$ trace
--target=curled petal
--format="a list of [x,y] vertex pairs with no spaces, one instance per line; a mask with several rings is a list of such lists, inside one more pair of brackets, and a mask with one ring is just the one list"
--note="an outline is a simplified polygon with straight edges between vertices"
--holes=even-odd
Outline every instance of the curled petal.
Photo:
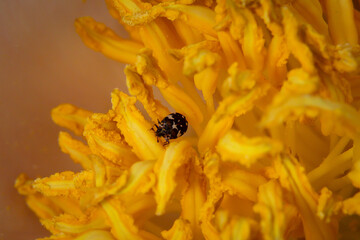
[[240,93],[243,91],[249,90],[253,89],[256,84],[256,82],[260,79],[259,74],[257,74],[249,70],[241,70],[239,67],[238,63],[234,62],[229,68],[228,71],[229,75],[224,81],[222,84],[221,90],[221,94],[224,96],[228,96],[229,94],[236,93]]
[[196,30],[191,27],[186,23],[180,19],[177,19],[173,21],[174,26],[179,36],[183,41],[186,45],[193,44],[199,42],[203,40],[203,35]]
[[288,81],[284,82],[283,86],[282,87],[282,91],[285,92],[290,95],[299,94],[309,94],[313,93],[318,90],[320,82],[320,80],[318,76],[314,74],[310,74],[303,69],[301,68],[296,68],[298,69],[293,69],[289,71],[287,75],[288,79]]
[[124,16],[134,14],[138,12],[143,9],[146,9],[150,7],[150,4],[144,3],[142,1],[136,0],[112,0],[113,7],[118,11],[120,15]]
[[326,188],[321,189],[321,193],[320,193],[318,206],[317,211],[317,216],[321,219],[326,221],[324,222],[330,223],[334,217],[338,217],[337,216],[340,211],[342,206],[342,202],[339,202],[341,201],[335,199],[330,190],[325,187]]
[[91,116],[92,112],[82,109],[70,104],[62,104],[51,110],[51,116],[53,121],[60,126],[64,127],[70,130],[76,134],[78,135],[82,135],[83,133],[84,127],[87,121],[87,118]]
[[162,119],[171,112],[157,100],[154,98],[153,93],[151,86],[147,85],[143,81],[140,76],[133,67],[127,66],[124,71],[126,76],[126,80],[127,86],[131,95],[135,96],[143,105],[146,111],[151,118],[153,122],[157,122],[157,121]]
[[135,107],[135,103],[136,99],[127,95],[123,93],[118,90],[114,90],[112,94],[112,99],[113,109],[115,116],[113,120],[117,122],[117,126],[121,131],[124,136],[126,141],[133,149],[133,150],[138,157],[143,160],[154,160],[158,158],[164,151],[161,143],[158,143],[155,134],[151,130],[152,124],[145,120],[138,109]]
[[344,214],[351,215],[353,214],[360,215],[360,193],[356,193],[354,196],[343,201],[343,205],[342,210]]
[[31,195],[36,193],[36,190],[32,187],[33,181],[34,180],[30,180],[27,175],[22,173],[16,178],[14,186],[17,190],[19,194],[24,195]]
[[238,42],[234,40],[234,39],[228,32],[224,31],[219,31],[217,32],[218,36],[218,39],[222,49],[225,55],[226,60],[228,64],[229,67],[231,64],[236,62],[239,66],[240,69],[245,69],[246,65],[244,55],[240,46]]
[[98,204],[108,197],[113,195],[119,192],[120,189],[123,188],[126,183],[128,173],[125,171],[121,176],[117,178],[114,182],[87,190],[85,194],[81,197],[80,202],[81,206],[84,208],[88,208],[92,206],[94,206]]
[[240,10],[243,18],[246,23],[243,34],[242,47],[247,66],[248,66],[255,71],[263,70],[262,69],[264,65],[265,55],[265,50],[264,45],[265,41],[263,36],[263,32],[262,28],[258,24],[254,16],[249,9],[244,9]]
[[83,168],[87,170],[92,169],[92,165],[93,165],[91,158],[88,156],[92,153],[88,146],[87,146],[82,142],[71,137],[71,135],[66,132],[60,132],[59,135],[59,145],[62,151],[70,155],[74,162],[79,163],[81,164]]
[[334,50],[334,62],[333,64],[336,69],[341,72],[355,72],[359,70],[359,64],[360,64],[358,60],[357,55],[359,55],[358,51],[358,48],[355,52],[353,47],[352,47],[348,44],[345,44],[341,45],[337,45]]
[[183,195],[181,200],[182,210],[181,217],[189,221],[193,233],[194,239],[200,239],[202,234],[201,235],[201,230],[200,226],[201,222],[200,220],[202,208],[205,202],[206,194],[206,183],[203,175],[196,171],[196,166],[191,165],[191,167],[188,180],[188,184],[187,188],[183,191]]
[[234,240],[240,238],[240,239],[249,240],[253,238],[253,236],[257,236],[256,231],[255,222],[251,219],[244,218],[242,217],[235,216],[233,217],[228,217],[231,218],[227,220],[226,224],[222,230],[221,235],[221,239],[229,239]]
[[119,192],[119,194],[131,194],[135,195],[139,193],[146,193],[154,184],[154,179],[151,175],[155,162],[154,160],[146,160],[148,161],[143,161],[133,164],[130,170],[129,178],[128,179],[125,186]]
[[138,159],[131,149],[129,145],[125,141],[113,118],[108,114],[100,114],[96,113],[89,118],[84,130],[84,135],[92,152],[93,153],[103,157],[103,158],[108,160],[119,166],[127,168],[137,161]]
[[316,68],[315,70],[313,55],[308,46],[300,39],[298,31],[299,31],[299,22],[289,8],[285,7],[282,7],[283,22],[285,31],[285,35],[288,48],[291,52],[297,58],[301,64],[304,70],[308,72],[308,73],[312,73],[316,72]]
[[192,94],[191,90],[185,88],[185,90],[167,80],[163,72],[159,68],[156,64],[155,59],[151,55],[151,51],[145,49],[138,56],[138,60],[136,66],[137,71],[143,78],[146,84],[150,85],[154,85],[159,88],[162,95],[169,104],[178,112],[186,116],[190,124],[194,128],[197,133],[201,132],[201,124],[204,118],[203,111],[203,103],[201,99],[197,101],[197,99],[193,97],[199,94]]
[[223,196],[223,192],[217,184],[211,184],[210,187],[211,187],[207,196],[206,200],[203,205],[201,209],[200,222],[201,229],[203,234],[206,239],[213,240],[219,240],[220,238],[220,233],[218,229],[213,225],[212,221],[214,217],[214,212],[216,211],[217,207]]
[[156,214],[160,215],[164,213],[166,205],[174,191],[176,186],[175,176],[178,169],[193,157],[195,156],[195,152],[190,143],[186,141],[182,141],[176,142],[170,144],[166,150],[165,154],[157,162],[155,166],[154,171],[157,177],[157,184],[154,189],[155,193],[155,197],[158,205],[157,207]]
[[95,155],[90,155],[91,160],[92,158],[93,166],[92,170],[93,169],[95,180],[95,187],[100,187],[104,185],[106,180],[106,170],[104,162],[101,158]]
[[254,173],[240,169],[238,169],[231,165],[224,165],[220,170],[222,178],[221,186],[228,191],[232,195],[236,195],[240,198],[247,199],[251,201],[256,202],[257,198],[257,191],[258,187],[266,182],[266,179],[262,175]]
[[177,12],[181,13],[179,17],[190,26],[206,35],[212,36],[215,37],[216,33],[214,29],[213,28],[215,24],[215,12],[212,10],[208,8],[201,6],[189,5],[175,4],[171,4],[167,6],[166,5],[165,9],[175,11],[179,11]]
[[198,146],[199,152],[205,152],[206,149],[212,149],[217,143],[220,138],[225,135],[227,131],[231,128],[235,117],[244,114],[253,108],[255,101],[264,96],[267,92],[268,86],[264,85],[264,86],[261,85],[253,88],[252,90],[244,94],[232,94],[224,99],[219,105],[217,109],[210,119],[205,128],[202,134],[199,139]]
[[42,220],[42,224],[51,232],[54,234],[62,232],[63,233],[67,233],[74,234],[83,233],[89,231],[93,229],[109,229],[110,227],[107,221],[106,216],[103,211],[99,210],[94,210],[86,215],[76,217],[72,215],[68,214],[63,214],[55,217],[51,219]]
[[171,106],[178,112],[182,114],[187,117],[187,119],[192,127],[194,128],[198,135],[202,131],[201,127],[201,123],[203,122],[204,117],[202,113],[197,104],[190,98],[188,94],[179,87],[173,84],[168,86],[168,87],[164,89],[160,89],[161,92],[164,97]]
[[328,27],[326,22],[323,17],[323,11],[321,5],[321,3],[317,1],[305,0],[300,2],[295,2],[291,5],[294,7],[294,11],[296,11],[303,18],[305,18],[306,22],[312,25],[316,31],[320,33],[324,36],[328,38],[329,38],[328,33]]
[[114,33],[111,29],[107,28],[104,24],[97,22],[90,17],[81,17],[83,18],[78,18],[75,22],[76,31],[82,39],[85,44],[90,48],[103,54],[108,57],[123,63],[134,63],[136,60],[136,54],[143,46],[137,42],[129,40],[125,40],[120,37]]
[[280,181],[282,186],[291,192],[294,198],[295,202],[303,221],[304,230],[306,238],[313,239],[336,239],[337,229],[332,225],[337,223],[335,222],[327,223],[319,218],[316,214],[317,207],[319,199],[318,195],[312,188],[305,174],[304,175],[304,170],[296,160],[287,156],[282,156],[281,160],[277,160],[275,163],[275,167],[280,177]]
[[220,55],[216,52],[220,52],[218,44],[216,41],[208,41],[210,40],[194,44],[186,47],[181,50],[184,58],[184,62],[183,73],[188,76],[194,75],[194,81],[196,88],[202,91],[204,98],[207,103],[209,112],[213,112],[214,106],[212,97],[216,89],[217,84],[219,76],[220,66]]
[[308,173],[308,177],[315,189],[319,189],[324,186],[332,180],[340,176],[345,172],[351,169],[352,165],[353,148],[352,148],[336,156],[329,156],[317,167]]
[[114,236],[118,239],[131,240],[141,240],[137,226],[134,225],[134,221],[132,217],[125,213],[124,205],[123,207],[120,201],[113,199],[102,202],[102,207],[106,213],[111,225],[111,231]]
[[161,235],[167,240],[189,240],[193,239],[193,235],[191,229],[190,223],[188,221],[181,218],[178,218],[174,223],[171,229],[161,232]]
[[81,209],[81,207],[77,199],[73,199],[68,197],[69,196],[57,196],[53,197],[49,197],[49,198],[55,205],[61,209],[64,214],[70,214],[76,217],[82,216],[86,213],[84,213],[84,209]]
[[55,174],[49,177],[35,179],[33,185],[34,189],[40,192],[45,196],[61,196],[65,195],[73,198],[78,199],[83,195],[86,189],[94,186],[94,173],[88,169],[87,171],[83,171],[79,173],[76,173],[68,171]]
[[[341,135],[347,134],[351,136],[360,131],[360,114],[352,107],[346,104],[332,101],[309,95],[301,95],[303,96],[292,97],[281,103],[276,104],[269,109],[269,110],[264,116],[261,123],[264,126],[273,126],[288,119],[299,119],[304,116],[313,117],[321,114],[322,131],[326,136],[331,132],[335,132]],[[330,122],[329,119],[333,119]]]
[[[141,28],[140,29],[140,33],[146,47],[152,50],[154,57],[149,56],[149,52],[141,55],[143,61],[142,68],[143,70],[151,72],[159,72],[164,71],[161,75],[165,76],[166,81],[175,85],[180,82],[184,90],[180,93],[184,97],[192,100],[193,108],[197,108],[204,112],[205,110],[205,106],[202,99],[199,95],[192,81],[182,74],[182,64],[174,59],[170,54],[170,50],[179,48],[183,45],[178,40],[178,39],[173,33],[172,26],[158,18],[157,20]],[[168,99],[164,95],[164,97],[168,102],[172,98]],[[160,89],[159,85],[155,85]],[[186,98],[185,102],[188,102]],[[177,111],[180,109],[174,109]]]
[[285,225],[285,219],[283,203],[282,190],[278,183],[273,180],[259,187],[258,199],[258,203],[254,207],[255,212],[259,213],[261,220],[261,229],[265,240],[277,239],[279,240],[284,239]]
[[263,137],[253,138],[248,138],[244,136],[239,132],[234,130],[231,130],[223,136],[219,141],[216,147],[217,150],[220,154],[223,160],[226,161],[238,162],[243,165],[249,167],[259,159],[267,155],[273,155],[278,153],[282,150],[282,146],[280,143],[268,138]]
[[278,36],[283,35],[283,29],[281,26],[281,11],[276,6],[276,2],[272,1],[264,0],[260,0],[259,2],[261,6],[262,7],[258,8],[256,12],[259,16],[263,20],[267,27],[271,32],[274,36],[275,39]]
[[288,47],[287,49],[286,41],[284,36],[279,36],[275,35],[272,39],[268,48],[268,52],[266,62],[266,70],[268,74],[269,80],[275,84],[275,85],[279,85],[285,80],[286,76],[286,66],[288,58],[290,53]]
[[27,196],[26,201],[26,202],[28,206],[39,218],[40,219],[50,219],[62,213],[61,209],[48,198],[40,194],[35,194]]

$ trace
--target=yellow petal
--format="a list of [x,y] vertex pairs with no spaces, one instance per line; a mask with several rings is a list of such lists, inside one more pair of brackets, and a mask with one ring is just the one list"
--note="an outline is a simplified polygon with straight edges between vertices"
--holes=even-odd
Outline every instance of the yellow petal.
[[348,215],[357,214],[355,215],[360,215],[360,193],[356,193],[354,196],[343,201],[343,205],[342,209],[343,213],[347,214]]
[[284,239],[285,225],[285,218],[284,213],[283,202],[282,189],[276,181],[272,180],[263,185],[259,187],[258,199],[258,203],[254,207],[254,211],[260,215],[261,219],[261,228],[263,236],[265,240],[277,239],[279,240]]
[[125,171],[122,175],[117,178],[114,182],[110,183],[108,183],[99,187],[95,187],[87,190],[85,194],[81,197],[80,202],[81,206],[84,208],[88,208],[90,207],[98,204],[108,197],[113,195],[119,192],[120,189],[123,188],[126,183],[128,173]]
[[180,37],[186,45],[193,44],[199,42],[203,40],[203,36],[196,30],[192,28],[187,24],[183,21],[179,19],[177,19],[173,21],[173,23],[175,28]]
[[24,195],[31,195],[36,193],[36,190],[32,188],[33,180],[30,180],[26,174],[22,173],[16,178],[14,186],[17,190],[19,194]]
[[94,175],[92,171],[88,170],[89,171],[83,171],[79,173],[76,173],[68,171],[55,174],[49,177],[35,179],[33,185],[34,189],[40,192],[46,196],[61,196],[66,195],[73,198],[78,199],[82,195],[83,195],[86,188],[91,188],[94,184]]
[[126,0],[112,0],[113,5],[116,10],[118,10],[121,15],[128,15],[132,13],[133,14],[141,10],[142,9],[146,8],[147,5],[148,7],[148,4],[146,4],[140,1],[136,0],[130,0],[132,1]]
[[85,44],[90,48],[103,54],[108,57],[123,63],[134,63],[136,59],[136,54],[143,46],[139,43],[129,40],[125,40],[120,37],[114,33],[111,29],[107,28],[104,24],[97,22],[90,17],[81,17],[83,18],[78,18],[75,22],[76,31],[82,39]]
[[221,177],[219,172],[220,164],[220,159],[219,155],[215,153],[207,152],[204,157],[204,172],[209,182],[209,189],[207,192],[206,200],[203,204],[199,218],[201,222],[201,229],[205,239],[214,240],[220,240],[220,235],[221,231],[214,226],[213,222],[214,214],[222,200],[224,192],[227,190],[223,189],[221,185]]
[[302,66],[304,70],[308,72],[308,73],[312,73],[316,72],[313,56],[308,46],[302,42],[299,36],[299,23],[291,11],[286,7],[282,7],[283,22],[285,31],[285,36],[288,48],[293,55],[298,59]]
[[[173,26],[167,22],[157,18],[157,20],[148,24],[140,29],[140,34],[145,46],[153,51],[153,55],[156,61],[149,56],[146,57],[147,65],[152,66],[157,66],[157,62],[166,79],[171,83],[175,84],[178,82],[180,82],[185,90],[183,94],[192,99],[194,106],[200,107],[203,111],[205,108],[204,104],[195,87],[190,79],[189,79],[182,74],[182,68],[181,63],[175,60],[170,54],[170,50],[174,48],[180,48],[181,44],[174,34]],[[154,71],[148,67],[147,70]],[[138,73],[142,75],[139,71]],[[157,69],[154,70],[159,71]]]
[[157,177],[157,184],[154,190],[155,192],[155,197],[158,205],[157,207],[156,214],[159,215],[164,214],[166,205],[174,191],[177,184],[175,180],[175,176],[178,169],[192,158],[195,156],[195,152],[190,143],[186,141],[172,142],[167,148],[165,153],[162,158],[158,160],[155,166],[154,171]]
[[329,38],[328,33],[328,27],[323,17],[324,13],[323,13],[321,5],[319,1],[303,0],[305,1],[294,2],[292,5],[299,15],[302,17],[310,24],[315,28],[317,32],[321,33],[325,37]]
[[187,181],[189,185],[185,189],[181,201],[182,208],[181,217],[184,219],[189,221],[194,239],[201,239],[202,235],[200,226],[201,222],[200,219],[201,215],[202,207],[205,202],[206,194],[206,187],[204,177],[201,173],[198,173],[195,169],[197,167],[190,163],[190,172],[189,177]]
[[219,54],[216,52],[220,52],[219,47],[217,42],[208,40],[182,48],[181,51],[183,54],[184,60],[183,73],[188,76],[194,76],[194,81],[196,88],[202,91],[204,99],[207,103],[209,113],[212,113],[214,108],[213,98],[212,97],[216,89],[217,84],[219,75],[221,59]]
[[137,100],[141,102],[152,121],[156,123],[158,120],[162,120],[165,117],[171,113],[166,107],[161,104],[161,102],[155,99],[153,93],[152,89],[150,85],[145,85],[144,81],[142,80],[140,76],[133,67],[127,66],[124,71],[126,76],[126,80],[127,86],[131,95],[136,96]]
[[59,145],[62,151],[70,155],[74,162],[79,163],[81,164],[83,168],[87,170],[92,169],[92,165],[93,165],[91,158],[88,156],[92,153],[90,150],[88,146],[87,146],[82,142],[78,140],[72,138],[71,135],[66,132],[60,132],[59,135]]
[[[163,73],[156,64],[155,59],[151,55],[151,51],[146,49],[140,53],[136,65],[137,72],[142,76],[146,84],[150,85],[154,84],[157,88],[158,87],[162,95],[169,104],[173,107],[175,111],[180,113],[187,117],[187,119],[192,127],[193,127],[198,134],[201,132],[201,124],[204,118],[202,111],[204,109],[202,100],[198,101],[194,101],[194,95],[189,91],[185,91],[176,84],[172,84],[171,82],[167,81]],[[200,96],[196,93],[197,97]]]
[[263,70],[262,69],[264,65],[265,54],[265,50],[264,45],[265,41],[263,37],[263,32],[260,26],[259,27],[254,16],[249,9],[242,9],[240,14],[244,19],[246,23],[243,34],[242,48],[246,62],[246,65],[255,71]]
[[262,137],[264,138],[247,138],[239,132],[234,130],[230,130],[220,139],[216,147],[217,151],[219,152],[223,160],[226,161],[238,162],[243,165],[249,167],[259,159],[267,155],[274,155],[278,153],[282,150],[282,146],[280,143],[268,138]]
[[341,44],[348,43],[352,45],[358,44],[358,38],[357,31],[354,18],[354,11],[353,4],[351,0],[345,0],[341,1],[333,0],[326,0],[327,15],[330,33],[333,40],[335,44]]
[[159,67],[163,70],[165,74],[169,79],[170,82],[175,83],[180,80],[184,83],[188,81],[181,73],[181,66],[179,62],[172,58],[168,51],[168,50],[181,47],[181,42],[174,36],[172,26],[168,23],[160,19],[156,20],[140,28],[140,34],[143,42],[145,46],[153,51],[153,55],[158,62]]
[[199,139],[198,148],[200,153],[204,152],[207,148],[212,149],[217,143],[220,138],[231,128],[235,117],[243,114],[247,112],[253,108],[255,101],[262,97],[267,91],[267,86],[257,86],[250,91],[244,94],[232,94],[221,101],[217,109],[207,124],[202,134]]
[[72,199],[67,196],[57,196],[53,197],[48,197],[57,207],[61,209],[63,213],[68,214],[70,214],[76,217],[78,217],[84,215],[84,209],[81,209],[81,207],[77,199]]
[[72,131],[76,134],[78,135],[82,135],[87,119],[92,113],[92,112],[82,109],[70,104],[62,104],[57,107],[53,109],[52,108],[51,116],[53,121],[60,126],[67,128]]
[[191,229],[190,223],[187,221],[181,218],[178,218],[174,223],[171,229],[161,232],[161,235],[167,240],[189,240],[193,239],[193,235]]
[[219,42],[225,55],[228,67],[229,66],[235,62],[238,64],[240,69],[245,69],[246,67],[245,59],[242,51],[238,42],[233,39],[233,38],[228,32],[224,31],[218,31],[217,33]]
[[127,168],[139,159],[136,156],[131,150],[130,146],[126,143],[119,129],[117,128],[116,123],[113,118],[108,114],[102,114],[96,113],[89,118],[84,130],[84,135],[88,143],[92,153],[96,154],[114,163],[119,166]]
[[215,24],[215,12],[208,8],[201,6],[191,5],[171,4],[167,6],[166,5],[165,9],[170,9],[175,11],[179,11],[181,13],[180,18],[192,27],[205,34],[215,37],[216,33],[214,29],[213,28]]
[[94,240],[98,239],[105,240],[115,240],[115,239],[111,233],[107,231],[101,230],[91,230],[73,239],[76,240]]
[[317,211],[317,216],[321,219],[328,223],[332,221],[333,218],[337,216],[340,210],[341,210],[342,204],[338,199],[338,201],[332,196],[332,192],[328,189],[324,187],[321,191],[319,198],[318,206]]
[[232,195],[236,194],[240,198],[247,199],[254,202],[257,200],[257,191],[258,187],[266,182],[265,178],[259,174],[253,173],[253,172],[240,169],[241,168],[237,169],[235,166],[222,164],[220,171],[222,178],[221,186],[228,191]]
[[280,181],[282,186],[291,192],[294,198],[295,203],[302,217],[305,235],[305,238],[314,239],[336,239],[337,230],[333,227],[337,222],[327,223],[319,218],[316,214],[319,197],[315,191],[312,188],[305,174],[304,175],[304,170],[295,159],[291,158],[288,156],[282,156],[280,160],[275,161],[275,167],[280,176]]
[[284,36],[279,36],[275,35],[272,39],[268,48],[268,52],[266,62],[266,70],[270,81],[276,85],[280,85],[285,80],[286,76],[286,66],[287,60],[289,56],[289,49],[287,49],[286,41]]
[[341,135],[347,134],[351,136],[360,131],[360,115],[354,108],[347,104],[336,102],[309,95],[301,95],[303,96],[292,97],[281,103],[276,104],[272,106],[262,119],[262,126],[273,126],[278,123],[285,121],[287,119],[299,119],[304,116],[313,117],[321,113],[321,119],[322,125],[321,129],[324,135],[328,135],[332,132],[335,132]]
[[334,62],[333,64],[336,69],[337,70],[341,72],[351,72],[358,71],[359,66],[359,62],[357,57],[356,57],[358,54],[358,50],[353,51],[354,49],[348,44],[344,44],[342,45],[338,45],[335,47],[334,58]]
[[336,156],[327,157],[318,167],[314,169],[310,172],[308,174],[309,179],[315,189],[319,189],[327,184],[327,183],[341,175],[343,173],[349,170],[352,166],[353,147],[352,148]]
[[146,193],[154,184],[154,180],[152,176],[151,177],[151,172],[155,163],[155,161],[151,160],[146,160],[148,161],[143,161],[133,164],[130,170],[130,174],[128,179],[124,187],[119,192],[119,194],[133,194],[135,195],[139,193]]
[[102,203],[102,207],[106,213],[110,222],[112,228],[111,231],[114,236],[118,239],[131,240],[140,240],[141,238],[138,233],[139,232],[138,228],[134,225],[134,221],[132,217],[129,215],[125,213],[124,205],[123,207],[120,201],[113,199],[110,200],[107,200],[103,202]]
[[127,95],[123,93],[118,90],[114,90],[112,94],[112,100],[114,115],[115,113],[114,119],[117,123],[117,127],[119,128],[121,132],[124,136],[126,141],[133,149],[133,150],[138,157],[143,160],[154,160],[158,158],[163,152],[163,146],[159,143],[157,141],[155,134],[151,130],[152,124],[145,120],[139,111],[135,106],[136,99]]
[[253,236],[257,236],[256,232],[254,231],[255,233],[252,233],[252,229],[254,224],[254,222],[249,219],[243,218],[235,216],[230,219],[229,220],[222,231],[221,235],[221,239],[227,239],[231,240],[242,239],[249,240],[253,238]]
[[75,217],[69,214],[63,214],[55,217],[51,219],[42,220],[42,224],[51,232],[54,234],[62,232],[63,233],[69,233],[74,234],[86,232],[93,229],[109,229],[110,227],[107,221],[106,216],[103,211],[99,210],[93,210],[87,214],[77,217]]
[[40,194],[35,194],[27,196],[26,201],[26,202],[28,206],[39,218],[40,219],[49,219],[58,215],[62,213],[61,209],[57,206],[49,199],[45,197]]

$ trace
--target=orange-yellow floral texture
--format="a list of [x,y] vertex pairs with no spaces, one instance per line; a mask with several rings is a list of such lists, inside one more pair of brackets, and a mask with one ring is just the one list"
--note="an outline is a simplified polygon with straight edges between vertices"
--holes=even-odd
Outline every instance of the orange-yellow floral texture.
[[[89,17],[78,18],[75,23],[76,31],[88,47],[126,65],[125,71],[128,94],[115,89],[111,96],[112,108],[106,113],[94,113],[66,103],[53,109],[52,115],[54,122],[83,137],[81,142],[67,132],[60,132],[59,139],[60,149],[83,167],[81,172],[67,171],[32,180],[21,174],[14,185],[51,235],[40,239],[114,240],[150,240],[165,239],[169,240],[292,239],[322,240],[343,239],[360,239],[360,49],[359,45],[360,13],[350,0],[182,0],[173,1],[105,0],[110,13],[129,32],[130,38],[125,40],[103,24]],[[179,112],[188,118],[190,132],[166,145],[150,130],[152,126],[171,112]],[[172,109],[167,108],[153,94],[155,87]],[[135,105],[138,101],[143,105],[144,114]]]

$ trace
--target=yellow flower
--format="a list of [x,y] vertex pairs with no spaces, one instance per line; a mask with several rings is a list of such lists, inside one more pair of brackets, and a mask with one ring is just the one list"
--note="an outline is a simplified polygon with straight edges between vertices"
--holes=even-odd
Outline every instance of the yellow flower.
[[[88,47],[126,65],[125,72],[128,94],[116,89],[111,94],[112,109],[105,113],[93,113],[69,104],[64,104],[54,108],[51,114],[55,123],[84,138],[80,141],[67,132],[59,132],[60,149],[83,167],[81,172],[64,171],[47,177],[30,180],[22,173],[14,183],[19,193],[26,196],[26,202],[52,236],[43,239],[120,239],[168,240],[291,239],[327,240],[332,239],[356,239],[360,237],[360,112],[360,49],[358,38],[360,27],[360,12],[352,6],[352,0],[296,1],[265,0],[171,1],[105,0],[111,14],[129,31],[130,39],[121,38],[106,26],[89,17],[78,18],[75,23],[77,32]],[[173,111],[185,115],[189,123],[189,132],[165,145],[164,139],[156,136],[152,127]],[[156,99],[155,88],[168,104]],[[143,106],[144,114],[136,107],[137,101]]]

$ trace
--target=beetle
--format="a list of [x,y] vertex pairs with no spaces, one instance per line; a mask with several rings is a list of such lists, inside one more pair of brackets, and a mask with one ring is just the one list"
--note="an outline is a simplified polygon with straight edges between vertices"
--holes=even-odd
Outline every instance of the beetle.
[[[175,139],[181,136],[186,132],[188,127],[188,123],[185,116],[179,113],[175,112],[168,115],[160,122],[158,119],[158,125],[154,124],[154,125],[151,129],[154,131],[157,138],[157,142],[159,142],[159,137],[163,137],[166,141],[165,145],[166,144],[169,144],[169,140],[171,139]],[[156,130],[153,128],[156,127]]]

